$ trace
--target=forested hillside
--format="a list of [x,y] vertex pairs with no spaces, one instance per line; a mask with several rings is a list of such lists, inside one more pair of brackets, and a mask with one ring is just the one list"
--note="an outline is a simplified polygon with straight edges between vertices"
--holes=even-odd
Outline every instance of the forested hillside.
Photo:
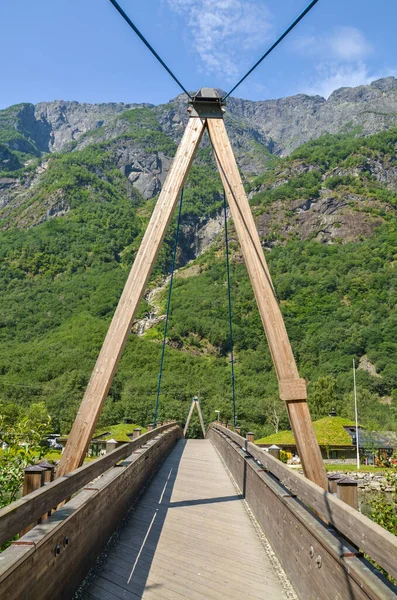
[[[68,433],[133,259],[176,147],[176,140],[163,124],[163,111],[139,106],[112,116],[112,120],[84,133],[61,152],[49,154],[29,140],[29,134],[13,134],[13,108],[0,114],[0,158],[3,170],[0,176],[0,278],[1,297],[0,334],[0,398],[10,419],[16,419],[30,404],[43,401],[52,415],[54,428]],[[397,319],[396,302],[397,216],[397,129],[392,129],[363,138],[361,128],[350,127],[349,133],[329,134],[303,145],[283,159],[259,142],[250,142],[256,166],[260,157],[262,171],[259,175],[243,168],[247,190],[301,375],[308,381],[309,400],[314,419],[326,415],[333,406],[341,416],[353,416],[352,359],[356,359],[361,424],[384,429],[397,429]],[[221,186],[208,145],[201,148],[186,186],[181,237],[165,361],[160,418],[185,418],[192,396],[199,392],[206,422],[213,419],[217,408],[225,418],[231,417],[231,397],[224,242],[221,227]],[[231,225],[231,268],[238,418],[244,430],[253,429],[258,437],[287,426],[286,413],[278,398],[277,383],[244,263]],[[152,419],[162,338],[167,287],[163,282],[169,270],[175,222],[170,230],[151,279],[149,295],[143,302],[100,421],[105,426],[126,416],[143,425]]]

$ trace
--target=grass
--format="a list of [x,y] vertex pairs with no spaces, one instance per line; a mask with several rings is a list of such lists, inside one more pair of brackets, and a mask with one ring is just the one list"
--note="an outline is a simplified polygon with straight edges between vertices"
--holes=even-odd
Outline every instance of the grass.
[[[95,438],[101,436],[101,438],[107,440],[114,439],[120,442],[129,442],[130,440],[127,434],[132,434],[135,428],[140,427],[140,425],[134,424],[128,424],[122,423],[103,427],[96,431],[94,435]],[[146,433],[147,429],[146,428],[142,428],[141,434]],[[108,435],[101,435],[106,433]]]
[[[345,431],[344,426],[351,426],[355,424],[353,421],[340,417],[325,417],[312,423],[319,444],[324,446],[348,446],[352,445],[352,441],[350,435]],[[295,444],[294,436],[292,431],[287,430],[256,440],[256,444]]]
[[[388,473],[393,473],[397,474],[397,468],[378,467],[370,465],[360,465],[360,472],[371,472],[379,474]],[[352,464],[325,464],[326,472],[333,471],[356,471],[357,469],[356,465]]]

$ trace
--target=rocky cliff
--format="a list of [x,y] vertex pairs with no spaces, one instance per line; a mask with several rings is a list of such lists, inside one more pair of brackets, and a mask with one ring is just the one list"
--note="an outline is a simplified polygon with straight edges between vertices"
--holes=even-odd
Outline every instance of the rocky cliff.
[[[60,101],[16,105],[0,112],[0,195],[0,216],[3,228],[28,227],[67,213],[73,203],[70,189],[77,186],[93,195],[113,177],[112,168],[120,172],[122,192],[136,202],[137,195],[145,201],[155,197],[160,191],[187,120],[186,98],[182,94],[165,105],[111,103],[94,104]],[[304,143],[328,133],[366,136],[397,126],[397,79],[390,77],[365,86],[338,89],[328,99],[299,95],[277,100],[251,101],[234,98],[228,100],[226,124],[242,174],[250,188],[250,198],[282,185],[310,171],[316,171],[318,191],[314,197],[281,197],[272,202],[271,210],[263,208],[257,216],[257,223],[266,247],[271,247],[277,239],[313,238],[329,243],[339,239],[347,241],[370,235],[381,219],[375,198],[363,199],[362,193],[350,189],[342,194],[326,185],[327,178],[370,176],[386,187],[396,189],[397,171],[392,157],[373,157],[354,167],[318,170],[315,165],[299,160],[277,166],[278,157],[290,154]],[[184,241],[183,262],[193,258],[210,244],[222,228],[220,217],[221,191],[206,138],[196,160],[197,168],[188,182],[188,207],[183,231]],[[255,177],[272,167],[274,180],[261,183]],[[76,172],[84,168],[84,175]]]

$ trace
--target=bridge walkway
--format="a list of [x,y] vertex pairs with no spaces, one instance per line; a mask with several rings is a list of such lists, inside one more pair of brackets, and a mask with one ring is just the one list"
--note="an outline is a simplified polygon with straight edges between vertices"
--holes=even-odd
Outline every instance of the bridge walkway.
[[162,600],[211,600],[258,599],[269,598],[276,600],[295,597],[285,591],[285,585],[264,547],[244,505],[243,499],[237,492],[215,449],[209,440],[180,440],[164,462],[140,501],[111,540],[75,596],[82,600],[136,600],[140,598]]

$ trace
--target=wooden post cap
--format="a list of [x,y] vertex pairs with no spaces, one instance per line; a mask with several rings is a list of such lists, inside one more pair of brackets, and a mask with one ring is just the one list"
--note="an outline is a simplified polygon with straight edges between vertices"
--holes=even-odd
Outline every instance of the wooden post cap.
[[147,425],[147,430],[149,431],[153,430],[154,426],[154,425],[155,424],[151,423]]
[[353,486],[353,487],[358,485],[358,482],[348,477],[343,477],[338,481],[338,485],[343,486]]
[[133,431],[133,433],[132,438],[135,439],[141,435],[141,428],[135,428]]
[[38,465],[30,465],[24,469],[24,473],[28,475],[31,474],[38,474],[44,472],[45,468],[42,467]]
[[253,432],[249,432],[246,434],[246,438],[248,442],[254,443],[255,438],[255,434]]

